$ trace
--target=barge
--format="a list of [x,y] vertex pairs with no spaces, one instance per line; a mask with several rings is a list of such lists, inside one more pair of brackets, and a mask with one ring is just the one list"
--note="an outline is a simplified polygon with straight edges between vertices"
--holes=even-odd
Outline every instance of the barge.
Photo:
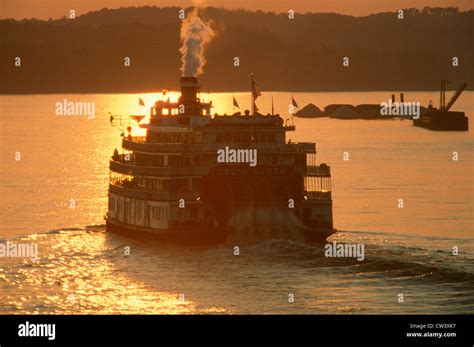
[[466,117],[464,112],[454,111],[450,111],[451,108],[467,86],[465,82],[460,85],[447,103],[445,98],[446,84],[451,82],[444,80],[441,81],[440,100],[440,105],[438,110],[430,105],[425,113],[421,114],[419,118],[413,120],[413,124],[416,126],[425,128],[430,130],[441,131],[468,131],[468,118]]

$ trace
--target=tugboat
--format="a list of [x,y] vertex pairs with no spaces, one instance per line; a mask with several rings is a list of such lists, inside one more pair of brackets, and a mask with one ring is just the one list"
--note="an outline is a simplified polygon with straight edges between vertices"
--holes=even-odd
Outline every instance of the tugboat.
[[[147,132],[145,137],[132,136],[131,126],[127,128],[128,134],[123,134],[121,154],[116,148],[110,162],[110,180],[108,196],[108,211],[105,217],[107,230],[135,235],[150,235],[164,241],[195,244],[210,244],[225,243],[234,232],[243,232],[247,234],[262,233],[268,238],[299,237],[309,242],[323,242],[334,232],[333,225],[330,166],[324,164],[316,165],[316,143],[294,143],[286,140],[286,132],[295,130],[295,126],[285,123],[279,115],[260,115],[254,107],[243,115],[239,112],[230,116],[211,114],[212,102],[205,102],[199,98],[200,83],[196,77],[181,77],[181,94],[177,102],[158,100],[150,110],[149,123],[139,124]],[[141,120],[145,115],[129,117]]]
[[447,104],[445,98],[446,84],[451,82],[445,80],[441,80],[440,99],[440,106],[438,110],[430,105],[426,113],[420,115],[419,119],[414,119],[413,122],[415,126],[426,128],[431,130],[452,131],[468,131],[468,119],[463,112],[450,111],[451,108],[467,86],[467,83],[462,83],[457,89]]

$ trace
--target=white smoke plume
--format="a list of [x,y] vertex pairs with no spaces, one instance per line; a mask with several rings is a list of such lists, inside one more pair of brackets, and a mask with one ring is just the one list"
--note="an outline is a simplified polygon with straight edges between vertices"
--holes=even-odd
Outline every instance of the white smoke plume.
[[205,22],[199,17],[197,9],[196,7],[192,12],[188,14],[182,24],[180,34],[182,45],[180,49],[182,56],[182,65],[181,70],[184,77],[196,77],[203,73],[206,61],[205,56],[205,49],[215,36],[215,32],[211,26],[211,22]]

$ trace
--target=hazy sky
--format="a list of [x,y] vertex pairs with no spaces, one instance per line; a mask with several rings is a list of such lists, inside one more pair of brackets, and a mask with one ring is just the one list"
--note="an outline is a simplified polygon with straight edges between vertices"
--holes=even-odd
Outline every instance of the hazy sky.
[[420,9],[426,6],[435,7],[447,7],[451,6],[458,7],[462,10],[474,9],[474,0],[193,0],[65,0],[0,0],[0,18],[14,18],[18,19],[29,18],[47,19],[52,18],[59,18],[67,14],[70,9],[74,9],[77,15],[104,8],[116,8],[134,6],[180,6],[185,7],[191,5],[222,7],[234,9],[239,8],[254,10],[260,9],[266,11],[286,12],[290,9],[301,12],[334,12],[353,15],[365,15],[378,12],[393,11],[398,9],[415,7]]

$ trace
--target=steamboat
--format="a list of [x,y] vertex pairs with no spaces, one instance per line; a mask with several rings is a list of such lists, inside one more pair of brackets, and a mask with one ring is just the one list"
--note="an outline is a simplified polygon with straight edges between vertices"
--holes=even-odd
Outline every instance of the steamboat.
[[107,230],[132,235],[149,235],[168,242],[199,244],[211,244],[224,243],[236,232],[250,234],[258,233],[270,238],[297,237],[308,242],[324,242],[334,231],[333,226],[330,166],[323,163],[316,165],[316,143],[293,143],[286,139],[286,132],[295,130],[294,125],[287,124],[279,115],[261,115],[256,110],[230,115],[211,114],[212,102],[205,102],[199,97],[200,83],[196,77],[180,77],[181,94],[177,102],[158,100],[150,109],[149,122],[139,123],[146,132],[144,137],[132,136],[130,126],[127,130],[129,134],[122,133],[122,150],[115,150],[110,160],[110,178],[108,196],[108,211],[105,217]]

